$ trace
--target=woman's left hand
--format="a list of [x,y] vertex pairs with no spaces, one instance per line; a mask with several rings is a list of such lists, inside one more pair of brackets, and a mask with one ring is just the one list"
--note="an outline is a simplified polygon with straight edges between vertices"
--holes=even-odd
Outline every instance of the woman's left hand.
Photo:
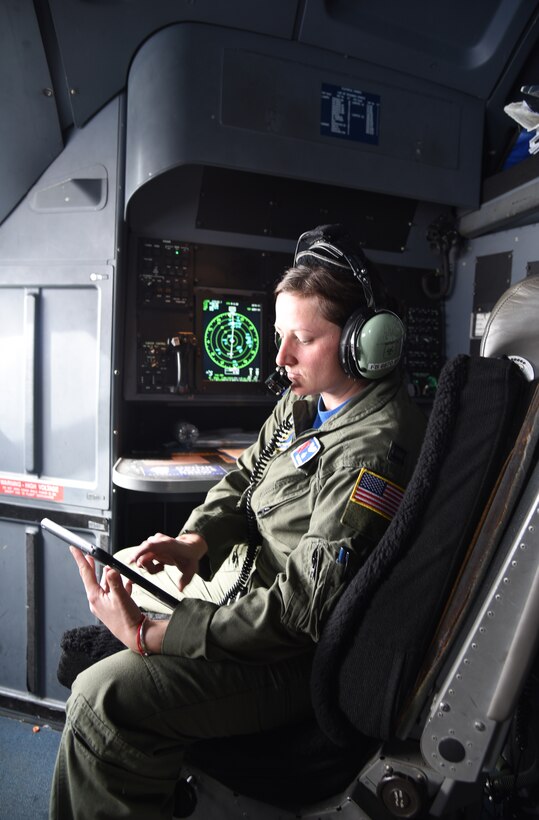
[[121,575],[115,570],[105,566],[101,586],[97,581],[94,561],[90,556],[86,556],[78,549],[70,547],[71,552],[78,566],[88,599],[91,612],[128,648],[137,651],[137,630],[142,618],[142,612],[131,597],[131,583],[127,580],[124,587]]

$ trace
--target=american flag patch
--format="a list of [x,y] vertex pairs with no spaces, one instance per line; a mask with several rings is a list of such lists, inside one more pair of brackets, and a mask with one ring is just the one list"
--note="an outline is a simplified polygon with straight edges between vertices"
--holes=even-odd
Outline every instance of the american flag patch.
[[353,491],[350,500],[373,511],[386,518],[391,520],[396,512],[404,494],[404,489],[363,467],[360,472]]

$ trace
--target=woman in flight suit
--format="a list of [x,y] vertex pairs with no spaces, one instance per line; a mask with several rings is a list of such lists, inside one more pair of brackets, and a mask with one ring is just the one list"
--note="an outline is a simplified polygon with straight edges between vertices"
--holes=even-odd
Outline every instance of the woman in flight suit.
[[[99,586],[92,561],[73,548],[92,611],[127,648],[81,672],[73,685],[51,793],[51,818],[171,818],[173,798],[185,747],[197,739],[258,732],[290,724],[311,715],[309,684],[311,660],[323,626],[349,578],[378,541],[395,512],[414,467],[425,428],[424,416],[410,399],[398,368],[403,328],[392,313],[377,312],[363,254],[337,226],[325,226],[301,237],[294,264],[276,288],[277,365],[285,370],[290,385],[261,430],[257,441],[238,458],[237,467],[209,492],[205,502],[193,511],[177,538],[155,534],[128,555],[130,560],[162,586],[180,590],[182,599],[169,619],[147,617],[142,610],[155,609],[109,568]],[[207,554],[215,580],[206,585],[197,574],[199,560]],[[226,594],[231,575],[236,582]]]

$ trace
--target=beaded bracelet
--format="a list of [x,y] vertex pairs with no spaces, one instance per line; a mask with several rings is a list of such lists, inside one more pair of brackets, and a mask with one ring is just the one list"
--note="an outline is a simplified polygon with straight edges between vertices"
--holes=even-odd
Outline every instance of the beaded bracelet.
[[143,616],[138,626],[136,638],[137,648],[140,655],[146,657],[150,654],[144,640],[143,630],[145,624],[147,620],[147,616]]

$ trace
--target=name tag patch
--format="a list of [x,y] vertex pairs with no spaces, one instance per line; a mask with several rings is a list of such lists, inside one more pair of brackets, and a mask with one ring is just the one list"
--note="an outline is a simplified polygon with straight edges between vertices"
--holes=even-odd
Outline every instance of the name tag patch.
[[315,457],[321,449],[321,443],[316,437],[312,437],[294,449],[291,454],[292,459],[296,468],[301,468]]

